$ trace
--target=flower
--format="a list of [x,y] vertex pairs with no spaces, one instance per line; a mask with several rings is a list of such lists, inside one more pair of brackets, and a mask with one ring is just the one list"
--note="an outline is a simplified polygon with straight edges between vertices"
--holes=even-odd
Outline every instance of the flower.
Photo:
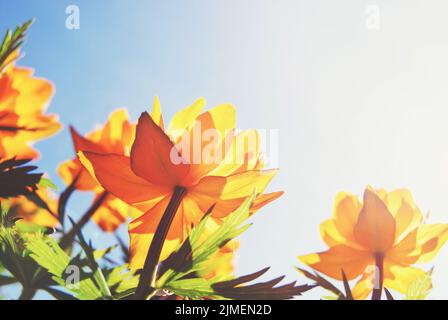
[[[28,68],[20,67],[15,66],[11,61],[7,66],[5,65],[1,68],[0,77],[0,158],[7,159],[15,157],[18,159],[31,159],[36,158],[39,154],[29,145],[33,142],[52,135],[58,131],[61,127],[57,120],[57,116],[44,114],[47,106],[53,94],[54,90],[53,85],[48,81],[44,79],[33,77],[33,70]],[[12,55],[17,56],[19,52],[15,51]],[[15,60],[12,56],[8,61]]]
[[[236,116],[234,107],[229,104],[222,104],[202,114],[205,103],[205,99],[198,99],[190,106],[175,114],[165,131],[159,102],[156,97],[151,115],[145,112],[140,117],[137,125],[135,141],[132,146],[130,156],[120,155],[111,153],[107,154],[84,150],[80,155],[81,161],[97,179],[104,188],[127,203],[137,208],[144,213],[129,224],[131,260],[131,268],[140,268],[150,245],[149,241],[154,234],[176,188],[181,188],[183,192],[179,207],[169,230],[162,257],[168,255],[167,247],[175,247],[175,243],[185,238],[192,226],[196,225],[207,211],[214,205],[210,218],[218,223],[241,204],[256,188],[258,197],[252,208],[253,212],[282,195],[282,192],[263,194],[265,189],[278,170],[264,170],[259,151],[259,136],[256,130],[247,130],[235,135]],[[250,150],[244,147],[253,142]]]
[[[81,150],[86,150],[98,153],[111,153],[121,155],[127,153],[133,141],[136,127],[129,122],[127,111],[123,109],[118,109],[111,114],[108,120],[102,128],[97,129],[83,137],[72,127],[70,127],[71,134],[74,145],[75,153]],[[108,194],[102,204],[95,212],[92,218],[105,232],[114,232],[128,217],[139,212],[112,195]],[[83,166],[77,157],[73,159],[65,162],[59,167],[58,172],[66,184],[69,185],[73,183],[75,188],[82,191],[92,191],[96,194],[94,202],[101,197],[104,190]]]
[[299,260],[316,270],[336,279],[342,280],[342,269],[350,281],[362,275],[353,290],[353,296],[357,299],[365,299],[374,288],[375,272],[382,274],[375,279],[382,281],[379,285],[404,293],[412,282],[425,275],[424,271],[411,265],[430,261],[448,239],[448,224],[424,224],[422,213],[416,205],[409,191],[400,189],[388,193],[384,190],[374,190],[368,187],[364,193],[363,205],[359,202],[356,196],[346,193],[341,193],[337,195],[334,207],[333,218],[321,223],[321,236],[329,247],[328,251],[301,256]]

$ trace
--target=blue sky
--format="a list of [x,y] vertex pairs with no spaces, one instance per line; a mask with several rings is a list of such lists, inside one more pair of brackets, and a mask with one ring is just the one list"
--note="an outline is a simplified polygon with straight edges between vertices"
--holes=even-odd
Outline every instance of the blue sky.
[[[285,196],[253,217],[254,226],[243,236],[237,267],[240,274],[271,265],[270,276],[287,273],[288,279],[301,279],[293,267],[298,264],[295,256],[325,249],[319,235],[319,223],[330,217],[334,198],[337,192],[344,190],[360,195],[366,185],[390,189],[405,187],[410,189],[424,212],[430,211],[433,222],[448,222],[448,148],[446,123],[448,98],[448,45],[446,39],[448,3],[440,0],[426,1],[413,0],[377,1],[348,0],[338,1],[263,0],[175,1],[108,1],[0,0],[0,31],[33,17],[37,18],[24,48],[26,55],[21,64],[34,67],[37,74],[54,82],[57,90],[48,112],[58,113],[66,128],[56,136],[36,145],[43,155],[38,164],[62,187],[54,169],[60,162],[73,156],[67,128],[70,123],[84,133],[103,121],[114,108],[127,107],[134,119],[150,106],[155,95],[160,96],[165,119],[203,95],[211,106],[228,101],[237,106],[238,128],[278,129],[280,137],[279,173],[270,190],[285,189]],[[436,261],[434,297],[448,298],[448,282],[444,268],[448,262],[448,251],[444,248]],[[65,8],[70,4],[79,5],[81,15],[81,27],[78,31],[65,29]],[[375,31],[365,27],[367,5],[376,5],[381,11],[381,28]],[[83,194],[71,202],[70,211],[74,217],[88,204],[89,198]],[[92,233],[99,230],[91,224]]]

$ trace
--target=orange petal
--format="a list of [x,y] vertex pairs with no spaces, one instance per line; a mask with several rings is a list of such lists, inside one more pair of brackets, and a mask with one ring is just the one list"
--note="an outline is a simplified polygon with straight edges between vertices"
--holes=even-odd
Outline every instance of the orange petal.
[[366,189],[364,195],[364,204],[354,229],[354,234],[357,241],[365,247],[370,249],[373,252],[385,252],[393,246],[395,239],[395,220],[388,210],[385,204],[372,189]]
[[76,154],[80,151],[85,151],[89,152],[102,153],[106,152],[106,151],[105,147],[100,144],[93,142],[88,139],[85,138],[77,132],[74,128],[75,127],[70,126],[70,131],[72,138]]
[[140,117],[137,127],[136,136],[131,152],[131,166],[133,171],[139,176],[154,184],[168,186],[172,187],[180,184],[188,173],[189,169],[189,165],[181,162],[184,161],[169,138],[147,113],[143,113]]
[[[170,197],[165,197],[160,201],[153,207],[137,218],[132,221],[129,226],[129,233],[132,234],[136,233],[139,234],[154,234],[164,214],[170,200]],[[170,229],[167,235],[167,239],[171,240],[176,239],[182,239],[185,225],[184,223],[183,212],[182,204],[181,204],[173,219]]]
[[331,247],[338,245],[345,245],[358,250],[363,250],[362,246],[352,239],[348,239],[344,234],[343,235],[337,227],[334,219],[330,219],[323,222],[320,226],[320,231],[321,237],[328,246]]
[[371,252],[358,250],[342,245],[337,245],[324,252],[311,254],[298,257],[300,261],[314,269],[335,279],[342,280],[342,270],[344,270],[348,280],[354,279],[363,273],[367,266],[371,264],[373,259]]
[[189,132],[186,133],[178,144],[179,150],[184,157],[189,160],[190,164],[189,181],[191,185],[196,182],[201,178],[208,174],[222,163],[226,153],[226,140],[233,136],[236,122],[235,108],[229,104],[224,104],[213,108],[197,117],[196,121]]
[[276,191],[278,192],[274,192],[260,195],[257,197],[252,205],[251,210],[250,208],[251,213],[255,213],[256,212],[266,205],[274,201],[283,195],[285,193],[282,191]]
[[362,204],[358,200],[357,196],[344,192],[341,192],[337,194],[334,204],[333,211],[333,223],[338,233],[353,245],[357,242],[354,236],[354,229],[359,217],[362,208]]
[[164,198],[170,191],[170,189],[162,186],[152,185],[145,180],[135,175],[130,166],[130,158],[124,156],[112,154],[99,154],[88,152],[80,153],[80,160],[84,165],[96,178],[105,189],[113,194],[117,197],[130,205],[134,205],[141,211],[150,209],[155,204],[154,200]]

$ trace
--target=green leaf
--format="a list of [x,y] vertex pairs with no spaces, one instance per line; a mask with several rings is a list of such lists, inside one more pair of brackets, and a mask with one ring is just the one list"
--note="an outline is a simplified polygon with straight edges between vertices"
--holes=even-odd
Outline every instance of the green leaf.
[[29,28],[33,22],[33,19],[32,19],[17,27],[13,33],[8,29],[5,35],[1,46],[0,47],[0,73],[7,65],[13,61],[8,60],[11,54],[16,50],[23,44],[26,34],[26,32]]
[[30,256],[42,267],[52,274],[55,282],[71,291],[78,298],[82,300],[95,300],[103,297],[101,292],[89,276],[82,278],[82,267],[75,265],[80,272],[81,277],[79,282],[74,285],[67,284],[65,279],[67,268],[72,265],[70,257],[60,248],[57,242],[53,238],[44,236],[39,234],[29,234],[25,236],[26,242],[26,247],[30,252]]
[[187,297],[191,299],[200,299],[204,297],[212,297],[217,295],[211,286],[210,282],[205,279],[201,278],[193,278],[191,279],[181,279],[174,281],[167,285],[164,289],[172,292],[180,296]]
[[285,277],[278,277],[269,281],[247,285],[246,283],[253,281],[265,273],[269,268],[238,278],[223,279],[218,276],[208,279],[199,276],[209,270],[215,263],[220,264],[215,259],[216,253],[226,244],[247,230],[250,224],[243,224],[250,216],[250,209],[255,197],[255,193],[236,210],[232,213],[204,240],[203,233],[207,226],[209,215],[207,214],[203,219],[190,233],[189,237],[180,245],[176,251],[165,260],[159,270],[160,276],[156,282],[156,288],[160,291],[169,291],[177,295],[194,299],[212,298],[223,299],[289,299],[314,287],[306,285],[296,286],[294,282],[283,285],[278,285]]
[[[79,242],[83,250],[86,255],[89,265],[93,272],[93,277],[96,283],[100,290],[103,297],[112,297],[111,293],[101,269],[98,265],[95,256],[94,250],[92,247],[91,243],[87,243],[84,238],[80,229],[77,234]],[[73,226],[76,224],[72,221]]]
[[39,182],[38,185],[38,187],[43,188],[50,188],[54,190],[58,190],[57,186],[53,183],[50,179],[42,177]]

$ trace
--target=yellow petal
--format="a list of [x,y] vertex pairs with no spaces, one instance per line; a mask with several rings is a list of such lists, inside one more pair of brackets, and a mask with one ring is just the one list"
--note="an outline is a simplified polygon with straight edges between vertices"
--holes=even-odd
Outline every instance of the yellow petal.
[[425,277],[426,273],[422,270],[417,268],[392,264],[385,263],[384,280],[384,286],[390,289],[392,289],[404,294],[406,293],[410,285],[418,279]]
[[217,167],[223,160],[225,156],[226,146],[226,141],[233,136],[236,123],[236,113],[234,107],[229,104],[222,104],[198,116],[190,131],[183,135],[177,146],[183,158],[188,159],[190,164],[189,177],[190,184],[194,184]]
[[254,170],[259,162],[260,148],[259,150],[260,140],[260,136],[257,130],[251,129],[253,130],[245,130],[236,135],[232,141],[228,151],[226,152],[222,162],[214,169],[209,173],[210,175],[225,176],[250,170]]
[[177,141],[185,132],[190,130],[194,123],[196,119],[200,114],[205,106],[206,102],[204,98],[198,98],[193,104],[186,108],[176,113],[169,124],[167,130],[168,134],[172,137],[173,141]]
[[152,112],[150,114],[153,120],[157,125],[163,129],[164,126],[163,121],[161,110],[160,102],[158,97],[156,96],[154,99],[153,108]]
[[[153,234],[140,234],[130,233],[130,264],[129,266],[131,270],[135,270],[142,269],[149,249],[151,243],[154,236]],[[177,239],[175,240],[166,240],[163,246],[160,259],[162,261],[168,257],[178,246],[181,241]]]

